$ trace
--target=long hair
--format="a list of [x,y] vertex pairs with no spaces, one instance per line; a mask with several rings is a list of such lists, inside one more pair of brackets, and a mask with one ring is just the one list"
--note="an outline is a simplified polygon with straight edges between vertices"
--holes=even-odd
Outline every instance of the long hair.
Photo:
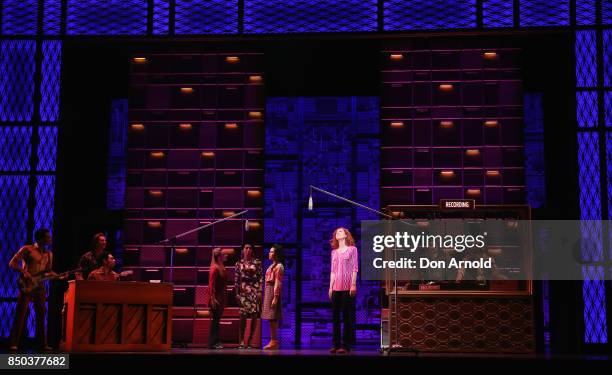
[[221,249],[222,248],[214,248],[212,252],[211,262],[210,266],[211,270],[215,266],[224,272],[225,268],[223,262],[223,253]]
[[285,254],[284,250],[282,246],[278,244],[275,244],[270,247],[275,249],[274,256],[276,262],[284,265],[285,258]]
[[99,238],[103,236],[106,237],[106,235],[105,234],[100,232],[101,233],[97,233],[92,237],[90,245],[90,250],[93,251],[97,248]]
[[339,243],[337,239],[336,240],[336,235],[337,231],[341,229],[345,231],[346,237],[345,242],[347,246],[354,246],[355,242],[353,237],[349,230],[343,227],[340,227],[335,229],[330,240],[330,244],[333,251],[339,247]]

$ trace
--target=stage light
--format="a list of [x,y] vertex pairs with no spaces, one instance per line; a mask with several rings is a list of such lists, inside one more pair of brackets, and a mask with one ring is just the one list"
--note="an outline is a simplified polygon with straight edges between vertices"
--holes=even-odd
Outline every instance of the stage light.
[[245,231],[249,231],[249,221],[247,218],[245,221]]
[[448,170],[444,170],[440,172],[440,175],[445,178],[449,178],[454,176],[456,172]]
[[482,194],[480,189],[467,189],[466,193],[471,196],[478,195]]
[[439,90],[441,91],[448,92],[453,90],[454,88],[453,84],[440,84],[439,86]]
[[149,195],[153,196],[154,197],[161,197],[163,194],[164,193],[160,190],[149,190]]
[[250,119],[261,119],[263,116],[262,112],[258,111],[250,111],[248,115]]
[[145,128],[143,124],[139,123],[134,123],[136,124],[131,124],[131,129],[135,131],[143,131]]
[[184,131],[191,130],[192,128],[192,124],[188,123],[181,123],[179,126],[180,129]]
[[156,159],[160,159],[164,157],[165,156],[164,152],[160,151],[153,151],[151,152],[150,153],[150,157]]
[[403,54],[390,54],[390,59],[394,61],[399,61],[403,60],[404,56]]
[[189,253],[189,249],[187,248],[176,248],[175,251],[176,253],[181,254],[185,254]]
[[488,60],[492,60],[496,59],[498,55],[496,54],[498,53],[490,51],[488,52],[484,52],[483,54],[484,58]]
[[207,158],[214,158],[215,154],[214,152],[206,151],[205,151],[201,153],[202,157]]
[[496,127],[498,125],[498,121],[496,120],[486,120],[485,122],[485,126],[488,127]]
[[225,125],[225,129],[237,129],[238,127],[239,126],[235,123],[226,123]]
[[500,174],[501,173],[497,170],[488,170],[487,172],[486,170],[486,175],[490,177],[498,177]]
[[257,190],[247,190],[247,196],[250,198],[257,198],[261,197],[261,191]]
[[394,121],[390,123],[390,126],[394,128],[400,128],[404,127],[404,122],[400,121]]
[[143,57],[134,57],[133,60],[133,62],[139,64],[143,64],[147,62],[147,58]]
[[466,155],[469,156],[479,156],[480,154],[480,150],[476,149],[470,149],[466,150]]
[[191,87],[181,87],[180,89],[181,93],[186,94],[190,94],[194,92],[194,89]]
[[261,75],[252,75],[250,76],[249,77],[249,81],[252,83],[261,83],[263,79]]
[[231,216],[235,214],[235,211],[227,210],[225,211],[223,211],[222,214],[223,217],[227,217]]
[[446,129],[452,128],[454,125],[453,121],[448,120],[444,120],[440,122],[440,127]]
[[148,221],[147,223],[148,227],[153,228],[161,228],[161,222],[157,221]]
[[311,186],[310,191],[308,203],[308,210],[311,211],[313,210],[314,206],[312,192],[312,188]]
[[237,56],[228,56],[225,58],[226,62],[233,64],[238,63],[240,60],[241,59]]

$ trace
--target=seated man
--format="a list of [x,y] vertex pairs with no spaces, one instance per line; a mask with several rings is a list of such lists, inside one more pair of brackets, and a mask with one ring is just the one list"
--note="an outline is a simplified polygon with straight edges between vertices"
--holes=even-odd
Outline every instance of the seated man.
[[89,274],[88,280],[103,281],[116,281],[120,279],[120,275],[112,270],[116,264],[116,260],[112,254],[108,252],[103,252],[100,257],[99,263],[103,265],[96,269]]

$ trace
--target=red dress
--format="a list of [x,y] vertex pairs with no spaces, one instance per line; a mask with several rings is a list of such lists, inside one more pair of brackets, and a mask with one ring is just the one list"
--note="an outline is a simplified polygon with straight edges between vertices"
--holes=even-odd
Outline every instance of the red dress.
[[212,266],[209,273],[209,278],[208,299],[207,301],[208,305],[212,307],[211,298],[210,298],[213,293],[215,298],[220,305],[217,307],[221,308],[225,307],[227,303],[226,283],[227,281],[227,273],[225,269],[221,270],[218,266]]

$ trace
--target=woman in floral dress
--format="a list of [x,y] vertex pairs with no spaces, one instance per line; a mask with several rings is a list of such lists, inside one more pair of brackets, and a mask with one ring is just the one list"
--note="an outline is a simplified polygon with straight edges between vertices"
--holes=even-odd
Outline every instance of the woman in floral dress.
[[[253,334],[257,326],[257,321],[261,312],[262,290],[262,262],[253,256],[253,250],[251,244],[245,244],[243,248],[241,260],[236,263],[235,270],[235,284],[236,296],[240,313],[240,344],[239,348],[250,348]],[[247,319],[251,319],[248,336],[246,335]],[[245,344],[245,336],[247,337]]]

